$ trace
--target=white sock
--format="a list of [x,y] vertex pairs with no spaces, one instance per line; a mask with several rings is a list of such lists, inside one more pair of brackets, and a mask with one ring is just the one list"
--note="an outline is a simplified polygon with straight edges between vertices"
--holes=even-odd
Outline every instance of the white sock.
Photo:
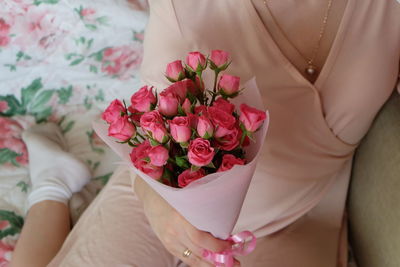
[[70,153],[66,152],[66,143],[59,127],[53,123],[42,124],[37,125],[25,131],[22,136],[26,144],[29,155],[29,162],[30,174],[32,186],[32,190],[28,197],[28,208],[41,201],[48,200],[53,200],[67,204],[73,193],[80,191],[84,185],[88,182],[91,176],[87,166]]

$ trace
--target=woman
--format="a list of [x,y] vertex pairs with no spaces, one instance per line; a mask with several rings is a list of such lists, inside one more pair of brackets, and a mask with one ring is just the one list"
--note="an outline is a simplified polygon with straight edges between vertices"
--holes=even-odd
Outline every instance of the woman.
[[[182,58],[190,51],[207,51],[221,49],[229,52],[233,61],[230,72],[241,77],[244,81],[255,76],[271,118],[270,128],[259,163],[234,232],[252,230],[259,239],[256,250],[248,256],[239,259],[242,266],[325,267],[346,266],[346,220],[344,209],[353,153],[379,110],[391,94],[399,75],[400,45],[400,4],[394,0],[310,0],[304,1],[282,0],[233,0],[229,1],[201,0],[159,0],[150,2],[150,20],[146,32],[144,61],[142,67],[142,77],[145,82],[161,89],[166,86],[161,79],[165,64],[177,58]],[[225,249],[228,244],[194,228],[139,178],[134,179],[134,193],[131,188],[127,170],[120,169],[82,217],[63,245],[68,226],[57,218],[68,218],[66,206],[54,201],[42,201],[32,206],[17,248],[13,266],[24,266],[22,262],[40,262],[44,265],[52,259],[62,244],[62,248],[48,266],[176,266],[181,261],[192,266],[212,266],[201,258],[202,248],[218,251]],[[37,214],[45,211],[58,222],[44,222],[43,233],[55,232],[50,241],[41,239],[37,231]],[[25,135],[31,158],[35,152],[29,148],[37,143],[38,132]],[[28,254],[29,247],[34,241],[36,245]],[[58,175],[67,181],[72,177]]]

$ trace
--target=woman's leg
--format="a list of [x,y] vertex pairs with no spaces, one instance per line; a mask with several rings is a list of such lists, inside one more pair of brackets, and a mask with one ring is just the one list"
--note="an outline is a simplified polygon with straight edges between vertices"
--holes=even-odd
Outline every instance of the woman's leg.
[[32,190],[28,196],[29,211],[20,237],[17,243],[13,256],[11,265],[15,267],[23,266],[36,267],[46,266],[58,252],[70,230],[70,216],[68,206],[68,201],[74,192],[80,191],[90,178],[90,174],[86,166],[69,153],[65,151],[66,147],[65,141],[58,126],[54,124],[46,124],[36,126],[28,130],[23,133],[23,138],[27,146],[29,157],[30,176],[32,185]]
[[46,266],[53,258],[57,253],[61,247],[70,230],[69,208],[63,203],[50,200],[46,200],[38,203],[32,206],[26,218],[24,227],[15,249],[13,256],[12,267],[24,267],[28,266],[33,267],[37,267]]

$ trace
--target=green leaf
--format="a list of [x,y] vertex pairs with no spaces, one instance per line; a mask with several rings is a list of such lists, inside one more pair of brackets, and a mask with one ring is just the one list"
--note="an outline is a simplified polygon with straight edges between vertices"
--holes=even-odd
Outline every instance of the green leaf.
[[16,60],[17,62],[21,60],[22,57],[23,59],[24,53],[23,51],[19,51],[16,55]]
[[98,101],[104,101],[104,93],[102,89],[100,89],[95,97],[95,100]]
[[4,64],[5,67],[8,67],[11,72],[17,71],[16,70],[16,65],[10,64]]
[[69,65],[69,66],[73,66],[77,65],[82,62],[85,58],[86,57],[83,56],[79,57],[79,58],[72,61]]
[[21,98],[22,106],[27,107],[27,106],[32,100],[37,93],[43,86],[41,79],[42,78],[38,78],[34,80],[33,80],[31,84],[26,87],[21,89]]
[[199,170],[201,167],[193,165],[191,167],[191,172],[195,172]]
[[150,140],[149,138],[151,146],[158,146],[160,143],[155,140],[151,138]]
[[[71,60],[73,56],[74,57],[81,56],[81,55],[74,53],[69,53],[65,55],[65,57],[67,60]],[[79,39],[76,41],[79,42]]]
[[87,42],[87,47],[86,45],[87,49],[90,49],[93,43],[94,39],[93,38],[91,39]]
[[95,180],[100,181],[103,185],[107,184],[107,183],[112,175],[113,174],[112,172],[101,176],[98,176],[92,179]]
[[0,165],[7,163],[11,163],[14,165],[18,166],[18,164],[16,161],[16,157],[20,156],[22,155],[18,153],[7,148],[1,148],[0,151]]
[[37,123],[44,122],[42,121],[47,121],[49,116],[52,114],[52,107],[48,107],[46,108],[40,112],[32,114],[36,117],[35,118]]
[[215,169],[216,168],[214,164],[212,163],[214,162],[210,162],[206,167],[208,168],[212,168]]
[[86,96],[84,100],[84,105],[87,110],[91,109],[92,105],[91,101],[90,100],[89,96]]
[[182,168],[185,169],[191,168],[190,167],[190,165],[187,160],[187,156],[183,156],[179,157],[180,156],[175,156],[175,160],[176,164],[177,165]]
[[98,73],[98,68],[96,66],[92,65],[91,64],[89,68],[90,72],[97,73]]
[[58,0],[36,0],[32,3],[37,6],[39,6],[41,4],[56,4],[60,1]]
[[75,123],[75,121],[69,121],[65,127],[65,128],[62,129],[62,133],[64,134],[71,130],[73,127]]
[[107,48],[104,48],[96,52],[89,55],[89,57],[93,58],[97,61],[102,61],[103,57],[103,54],[104,50],[108,49],[110,47],[105,47]]
[[6,101],[8,105],[8,109],[2,112],[0,112],[0,115],[4,116],[23,115],[26,113],[26,110],[21,104],[15,96],[11,95],[8,95],[4,96],[0,96],[0,101]]
[[12,236],[16,234],[20,233],[24,223],[24,219],[22,217],[11,211],[4,210],[0,210],[0,220],[3,221],[8,221],[10,225],[11,226],[7,228],[0,231],[0,239],[2,239],[7,236]]
[[69,100],[72,95],[72,85],[71,85],[67,88],[62,88],[58,90],[57,91],[58,96],[59,100],[58,103],[61,104],[66,104]]
[[45,91],[41,91],[40,94],[35,97],[29,106],[28,109],[31,113],[38,113],[42,112],[48,108],[46,105],[49,101],[55,92],[55,90],[43,90]]
[[17,184],[17,187],[20,187],[22,192],[27,193],[29,186],[29,184],[25,183],[27,182],[21,181]]
[[97,28],[97,26],[93,24],[85,24],[85,27],[90,30],[95,31]]

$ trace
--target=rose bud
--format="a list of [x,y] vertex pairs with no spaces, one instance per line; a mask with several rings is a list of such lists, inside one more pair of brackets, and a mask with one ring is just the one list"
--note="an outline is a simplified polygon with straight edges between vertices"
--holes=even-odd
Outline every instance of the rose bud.
[[235,108],[235,105],[234,105],[227,100],[226,100],[221,97],[220,97],[215,101],[214,102],[212,106],[219,109],[223,110],[228,113],[231,114],[232,114]]
[[220,172],[230,170],[235,165],[244,165],[245,163],[245,161],[243,159],[237,158],[233,155],[231,154],[225,154],[222,159],[222,162],[217,172]]
[[240,115],[239,120],[243,125],[247,132],[255,132],[262,124],[266,118],[266,113],[262,111],[255,108],[249,106],[245,104],[241,104],[240,107],[241,114]]
[[215,128],[215,131],[214,136],[217,138],[227,135],[232,133],[232,130],[235,126],[236,120],[234,116],[220,109],[213,107],[209,107],[208,110],[208,115],[212,122]]
[[170,117],[176,115],[178,112],[179,99],[177,95],[170,91],[165,90],[159,94],[159,102],[158,104],[160,113],[166,116]]
[[134,165],[135,167],[152,178],[157,180],[161,178],[164,170],[164,168],[162,167],[155,166],[148,162],[144,160],[139,160],[134,163]]
[[214,148],[212,147],[211,146],[209,141],[201,138],[196,138],[190,142],[188,150],[188,159],[190,163],[194,165],[199,167],[204,166],[206,166],[211,163],[213,159],[215,154],[214,152]]
[[205,176],[206,173],[205,173],[204,169],[200,169],[196,171],[191,171],[191,169],[187,169],[178,176],[178,184],[181,188],[185,187],[192,182],[201,178]]
[[164,90],[170,93],[174,94],[179,97],[180,103],[184,103],[182,102],[186,99],[187,91],[187,82],[185,81],[180,81],[173,84]]
[[170,131],[172,137],[176,142],[181,143],[188,142],[192,134],[190,126],[190,121],[188,117],[179,116],[172,119],[174,120],[169,121]]
[[148,153],[148,155],[150,159],[150,163],[155,166],[159,166],[160,167],[165,165],[166,164],[169,157],[169,152],[164,146],[158,145],[159,146],[152,147]]
[[211,122],[206,116],[203,115],[198,118],[197,130],[197,134],[198,132],[199,136],[205,139],[208,139],[212,137],[214,132],[214,127]]
[[192,105],[189,99],[186,98],[182,105],[182,109],[185,113],[186,114],[190,114],[191,112],[191,105]]
[[211,52],[211,56],[210,61],[212,62],[211,67],[213,69],[217,69],[220,71],[225,70],[229,64],[228,59],[229,61],[229,53],[225,51],[221,50],[212,50]]
[[108,131],[108,135],[118,139],[122,141],[126,141],[133,137],[136,133],[136,129],[134,125],[129,120],[127,115],[126,115],[119,118],[110,125]]
[[147,112],[151,110],[152,106],[156,104],[156,98],[154,94],[153,93],[152,88],[147,86],[143,86],[139,91],[132,95],[131,99],[132,107],[138,111],[141,112]]
[[121,113],[125,113],[127,112],[123,104],[120,100],[116,99],[115,100],[110,103],[110,104],[102,114],[102,119],[106,121],[107,123],[111,123],[115,121],[121,117]]
[[233,97],[237,95],[239,90],[240,82],[240,77],[230,75],[226,74],[222,74],[220,79],[218,85],[220,92],[223,96],[228,96]]
[[217,138],[217,147],[221,149],[226,151],[230,151],[234,149],[239,146],[240,142],[240,136],[241,138],[240,131],[235,127],[231,128],[233,129],[227,131],[225,135],[219,138]]
[[206,67],[207,63],[205,56],[199,52],[190,52],[186,58],[186,64],[189,66],[191,71],[195,72],[199,72],[203,71]]
[[181,60],[177,60],[172,62],[167,65],[166,73],[165,75],[170,82],[176,82],[184,79],[185,77],[185,73]]
[[167,142],[169,139],[168,133],[164,125],[159,124],[155,124],[151,130],[152,138],[158,142],[163,144]]

